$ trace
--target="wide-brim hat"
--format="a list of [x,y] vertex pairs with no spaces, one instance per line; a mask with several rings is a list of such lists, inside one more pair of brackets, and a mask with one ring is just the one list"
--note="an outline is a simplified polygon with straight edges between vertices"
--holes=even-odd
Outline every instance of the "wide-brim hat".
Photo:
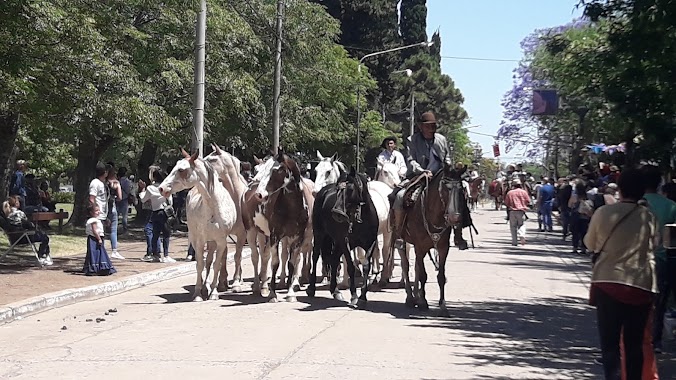
[[381,148],[386,149],[386,146],[389,141],[394,141],[396,145],[397,141],[396,137],[392,136],[390,136],[385,138],[384,138],[381,144]]
[[434,113],[430,111],[429,111],[422,114],[420,119],[419,120],[419,124],[436,124],[437,122]]

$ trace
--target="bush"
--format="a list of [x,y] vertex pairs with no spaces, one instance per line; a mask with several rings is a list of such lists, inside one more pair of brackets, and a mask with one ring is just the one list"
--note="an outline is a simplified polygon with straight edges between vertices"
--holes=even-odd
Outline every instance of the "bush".
[[74,199],[75,193],[73,192],[56,192],[51,195],[53,201],[57,203],[61,203],[72,204],[74,203]]

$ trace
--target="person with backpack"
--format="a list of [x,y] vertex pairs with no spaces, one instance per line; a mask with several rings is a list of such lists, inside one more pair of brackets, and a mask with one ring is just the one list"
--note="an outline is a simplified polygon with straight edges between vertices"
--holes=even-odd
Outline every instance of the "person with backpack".
[[575,185],[574,192],[571,196],[568,204],[570,209],[570,227],[572,235],[572,241],[573,253],[576,254],[586,255],[586,248],[583,241],[582,241],[587,232],[590,220],[594,211],[593,201],[589,199],[586,189],[586,184],[583,182],[579,182]]

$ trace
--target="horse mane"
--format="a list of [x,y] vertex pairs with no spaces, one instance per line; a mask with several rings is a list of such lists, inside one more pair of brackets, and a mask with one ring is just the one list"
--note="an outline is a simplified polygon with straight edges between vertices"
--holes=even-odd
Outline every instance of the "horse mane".
[[204,159],[200,159],[200,160],[204,165],[207,172],[207,188],[210,192],[214,193],[215,181],[215,171],[212,165],[208,161]]

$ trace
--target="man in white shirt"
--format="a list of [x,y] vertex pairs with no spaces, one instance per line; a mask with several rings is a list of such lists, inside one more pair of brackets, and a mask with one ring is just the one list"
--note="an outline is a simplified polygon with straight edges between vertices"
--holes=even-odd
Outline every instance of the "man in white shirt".
[[395,136],[391,136],[384,139],[381,145],[383,151],[378,155],[377,160],[380,162],[387,162],[395,164],[398,168],[398,172],[399,176],[403,179],[406,177],[407,169],[406,163],[404,157],[396,148],[397,141]]
[[[139,197],[142,202],[150,202],[152,211],[150,218],[152,225],[151,252],[153,256],[152,260],[156,262],[169,263],[173,263],[176,261],[169,256],[169,242],[171,231],[167,223],[169,217],[173,215],[173,204],[172,197],[165,198],[159,191],[159,186],[165,177],[158,169],[151,174],[153,178],[153,182],[150,186],[146,186],[145,182],[141,181],[138,182]],[[161,255],[159,245],[161,235],[164,256]]]

